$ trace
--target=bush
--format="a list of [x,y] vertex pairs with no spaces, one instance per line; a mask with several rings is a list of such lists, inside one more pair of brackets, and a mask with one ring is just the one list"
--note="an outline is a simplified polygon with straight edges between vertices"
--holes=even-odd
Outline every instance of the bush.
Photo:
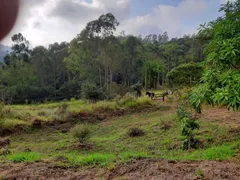
[[68,107],[68,104],[66,103],[61,103],[58,107],[58,108],[57,112],[61,114],[61,113],[65,113]]
[[180,119],[181,123],[181,135],[186,137],[186,138],[183,143],[182,149],[185,150],[192,148],[197,148],[198,142],[198,140],[194,138],[194,131],[195,129],[199,129],[199,123],[195,120],[197,119],[192,118],[191,114],[185,111],[185,107],[184,106],[180,106],[177,111],[178,118]]
[[91,134],[89,127],[86,125],[77,125],[70,130],[72,135],[79,140],[80,143],[84,143],[86,140],[90,138],[90,134]]
[[143,136],[145,134],[144,131],[138,128],[130,128],[128,132],[128,135],[131,137]]
[[84,83],[82,86],[82,88],[81,95],[83,99],[86,99],[91,100],[95,102],[98,100],[102,100],[106,98],[103,92],[99,89],[98,89],[96,85],[91,83]]
[[128,93],[118,101],[117,100],[117,104],[119,104],[121,106],[125,106],[127,104],[132,104],[130,103],[136,101],[136,98],[133,94],[129,93]]

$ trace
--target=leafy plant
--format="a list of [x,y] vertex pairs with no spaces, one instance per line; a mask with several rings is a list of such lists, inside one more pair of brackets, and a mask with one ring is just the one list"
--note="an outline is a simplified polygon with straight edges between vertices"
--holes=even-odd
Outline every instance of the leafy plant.
[[221,7],[220,10],[224,12],[224,15],[216,20],[211,22],[206,25],[202,25],[198,34],[199,38],[203,40],[203,41],[207,39],[207,41],[211,40],[206,49],[205,49],[207,56],[206,60],[204,62],[206,69],[202,78],[202,83],[198,88],[194,90],[190,98],[190,101],[194,109],[199,113],[201,113],[201,104],[205,102],[214,105],[222,105],[227,106],[228,109],[238,110],[240,107],[240,53],[240,30],[239,23],[237,19],[240,13],[240,2],[239,0],[235,2],[229,2]]
[[197,119],[192,118],[191,114],[185,111],[185,107],[184,106],[180,106],[177,111],[178,118],[180,119],[181,123],[181,135],[186,137],[186,138],[183,143],[183,147],[182,145],[183,150],[189,149],[192,148],[196,148],[197,146],[198,141],[194,138],[194,130],[200,128],[199,123],[195,120]]
[[89,82],[85,83],[82,85],[81,94],[84,99],[92,100],[92,101],[96,102],[97,100],[101,100],[105,98],[105,96],[103,92],[99,89],[98,89],[96,85],[92,83],[87,83]]
[[91,132],[88,125],[77,125],[70,130],[70,131],[73,136],[74,137],[78,139],[80,143],[84,143],[86,140],[90,138]]

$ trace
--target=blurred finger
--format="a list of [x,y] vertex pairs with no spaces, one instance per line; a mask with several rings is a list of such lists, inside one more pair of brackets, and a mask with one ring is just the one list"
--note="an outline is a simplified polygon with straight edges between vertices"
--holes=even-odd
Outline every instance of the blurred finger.
[[0,40],[2,39],[10,32],[14,25],[17,18],[19,6],[19,0],[0,0]]

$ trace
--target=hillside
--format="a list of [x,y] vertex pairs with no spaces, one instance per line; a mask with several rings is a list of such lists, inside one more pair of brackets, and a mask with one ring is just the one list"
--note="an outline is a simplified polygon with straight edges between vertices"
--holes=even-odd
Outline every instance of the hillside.
[[[117,179],[120,177],[144,179],[148,178],[175,179],[195,179],[199,177],[204,177],[207,179],[224,179],[229,176],[235,179],[240,176],[239,172],[240,165],[236,164],[238,160],[240,143],[239,138],[239,112],[228,112],[224,109],[218,108],[209,108],[199,117],[200,121],[200,130],[195,131],[197,139],[201,142],[199,148],[186,151],[182,151],[182,143],[185,138],[181,134],[181,123],[176,117],[175,111],[180,102],[168,99],[169,102],[153,101],[145,97],[137,99],[136,103],[124,100],[125,103],[120,106],[113,101],[109,102],[101,102],[94,104],[76,100],[63,103],[51,103],[36,105],[21,105],[7,106],[6,111],[11,113],[2,124],[2,133],[10,139],[10,144],[1,149],[1,153],[0,160],[2,164],[0,167],[2,177],[9,178],[31,178],[35,177],[40,178],[61,178],[65,174],[64,179],[70,179],[80,177],[84,179]],[[87,126],[90,131],[89,139],[81,144],[72,134],[74,128],[79,126],[83,127]],[[131,128],[136,128],[144,132],[139,136],[130,136],[129,132]],[[222,117],[210,118],[216,112],[220,112]],[[230,124],[222,123],[227,120],[230,116],[232,120]],[[228,168],[228,172],[223,170]]]

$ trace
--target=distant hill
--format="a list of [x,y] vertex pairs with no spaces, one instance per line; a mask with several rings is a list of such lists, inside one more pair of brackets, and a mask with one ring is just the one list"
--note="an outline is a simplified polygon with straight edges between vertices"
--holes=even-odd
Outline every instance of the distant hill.
[[0,62],[3,62],[4,58],[9,51],[11,51],[11,48],[8,46],[7,46],[0,44]]

